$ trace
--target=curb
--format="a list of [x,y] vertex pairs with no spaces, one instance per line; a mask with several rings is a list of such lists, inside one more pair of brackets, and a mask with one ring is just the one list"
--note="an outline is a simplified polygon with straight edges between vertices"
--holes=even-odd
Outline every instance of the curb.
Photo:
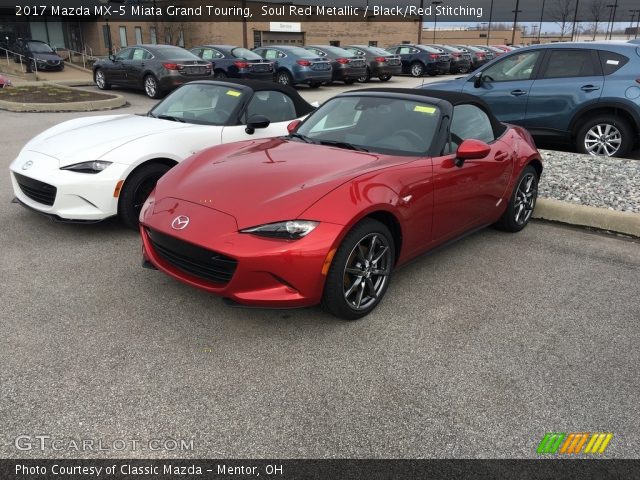
[[623,212],[590,206],[574,204],[557,200],[545,198],[539,198],[532,217],[575,225],[589,227],[640,237],[640,214],[628,212]]
[[[11,102],[0,100],[0,109],[16,112],[64,112],[109,110],[121,107],[126,104],[126,99],[121,95],[110,93],[109,95],[113,97],[102,100],[54,103],[23,103]],[[60,85],[52,82],[28,82],[32,84],[42,84],[46,83],[56,85]]]

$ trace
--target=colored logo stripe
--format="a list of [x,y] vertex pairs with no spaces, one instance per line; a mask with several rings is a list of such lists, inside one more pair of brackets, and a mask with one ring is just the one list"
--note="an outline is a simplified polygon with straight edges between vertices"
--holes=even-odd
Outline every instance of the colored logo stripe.
[[591,433],[587,432],[571,433],[556,433],[548,433],[544,436],[537,449],[537,454],[553,454],[557,453],[564,454],[578,454],[582,452],[585,445],[584,453],[597,454],[603,454],[613,436],[613,433]]

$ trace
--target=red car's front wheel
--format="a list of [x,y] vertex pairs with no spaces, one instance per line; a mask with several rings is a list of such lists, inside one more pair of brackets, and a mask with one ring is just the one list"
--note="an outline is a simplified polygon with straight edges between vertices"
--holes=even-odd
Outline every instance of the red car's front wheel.
[[353,320],[361,318],[371,312],[378,304],[385,294],[389,284],[395,256],[395,250],[393,238],[387,227],[379,221],[371,219],[365,219],[356,225],[346,236],[337,251],[327,276],[323,300],[323,307],[335,316],[347,320]]

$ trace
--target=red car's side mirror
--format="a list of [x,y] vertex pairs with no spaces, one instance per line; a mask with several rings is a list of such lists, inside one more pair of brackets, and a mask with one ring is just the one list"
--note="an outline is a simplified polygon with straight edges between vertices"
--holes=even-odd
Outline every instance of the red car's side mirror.
[[287,129],[288,133],[293,133],[301,123],[301,121],[299,120],[294,120],[288,124]]
[[456,152],[456,158],[455,162],[456,166],[461,167],[465,160],[478,159],[484,158],[489,155],[491,148],[487,143],[474,139],[467,139],[461,143]]

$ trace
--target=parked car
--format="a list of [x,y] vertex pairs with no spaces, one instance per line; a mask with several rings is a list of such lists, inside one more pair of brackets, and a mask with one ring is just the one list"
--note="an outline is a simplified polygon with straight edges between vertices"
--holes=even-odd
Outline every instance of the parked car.
[[507,45],[491,45],[495,48],[497,48],[504,51],[505,52],[509,52],[514,50],[518,47]]
[[13,84],[12,83],[10,79],[0,74],[0,88],[4,88],[9,87]]
[[332,81],[341,81],[348,85],[354,83],[357,79],[366,75],[366,61],[364,56],[357,55],[350,51],[339,47],[320,45],[311,45],[303,47],[322,58],[328,59],[331,63],[332,69]]
[[451,60],[449,73],[453,74],[466,73],[471,70],[471,54],[467,52],[464,52],[458,48],[442,45],[433,44],[427,46],[434,48],[442,53],[448,54]]
[[486,51],[471,46],[459,45],[446,45],[454,48],[458,48],[460,50],[464,53],[468,53],[471,58],[471,70],[475,70],[483,65],[489,61]]
[[332,82],[332,69],[331,64],[328,59],[319,56],[301,47],[295,46],[275,45],[273,46],[257,48],[253,51],[264,58],[273,62],[276,73],[275,74],[275,81],[284,85],[293,85],[302,83],[307,84],[313,88],[317,88],[323,83]]
[[227,45],[205,45],[194,47],[190,51],[202,59],[210,61],[215,64],[214,71],[214,78],[247,78],[268,81],[273,81],[274,72],[273,63],[264,59],[254,52],[242,47]]
[[482,98],[490,105],[496,117],[503,121],[526,127],[536,139],[543,141],[569,143],[579,152],[595,155],[625,156],[638,145],[640,126],[640,57],[636,45],[625,43],[588,42],[548,44],[522,48],[510,52],[466,78],[429,84],[430,89],[468,92]]
[[422,77],[425,73],[431,76],[448,73],[450,69],[450,56],[439,51],[431,47],[420,45],[403,44],[403,45],[392,46],[387,49],[390,53],[399,55],[401,59],[403,73],[408,73],[415,77]]
[[365,74],[358,78],[358,82],[367,83],[372,77],[376,77],[381,81],[385,82],[391,79],[393,75],[398,75],[402,73],[402,66],[400,56],[394,55],[383,49],[378,47],[361,45],[350,45],[343,48],[357,55],[366,57],[366,70]]
[[115,55],[111,55],[106,59],[100,59],[93,66],[94,81],[101,90],[109,90],[114,85],[142,89],[151,98],[160,98],[170,91],[187,82],[191,81],[211,78],[213,66],[211,62],[202,59],[182,48],[169,45],[136,45],[122,50]]
[[18,201],[29,208],[62,221],[86,222],[99,221],[117,214],[128,227],[137,228],[140,208],[160,177],[180,161],[198,151],[209,146],[241,140],[282,135],[287,133],[286,127],[291,120],[305,116],[314,109],[294,89],[273,83],[245,80],[212,81],[193,81],[180,87],[145,115],[107,115],[79,118],[62,123],[35,137],[25,146],[10,167],[14,193]]
[[372,311],[385,296],[394,269],[421,254],[483,226],[494,224],[513,233],[526,227],[534,209],[542,163],[532,139],[524,129],[499,123],[484,103],[470,95],[403,89],[369,89],[344,93],[330,99],[303,122],[291,122],[289,136],[215,147],[198,153],[163,176],[142,208],[140,229],[143,241],[143,265],[154,267],[180,281],[226,298],[231,303],[262,307],[301,307],[320,303],[331,313],[343,319],[359,319]]
[[64,70],[64,61],[46,42],[30,39],[18,39],[12,50],[15,52],[14,59],[16,63],[21,62],[27,65],[30,70]]
[[483,50],[487,53],[487,57],[489,61],[504,54],[506,52],[503,50],[492,46],[482,45],[473,45],[473,47]]

